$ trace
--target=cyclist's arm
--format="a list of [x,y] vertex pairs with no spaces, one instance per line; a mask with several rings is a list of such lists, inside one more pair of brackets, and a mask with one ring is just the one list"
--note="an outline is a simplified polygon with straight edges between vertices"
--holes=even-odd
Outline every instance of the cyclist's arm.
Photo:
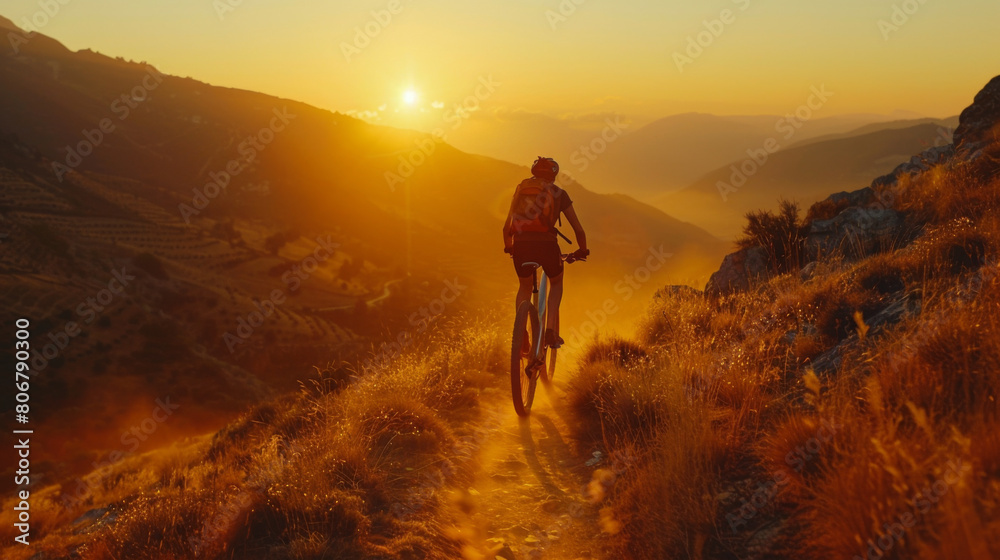
[[587,245],[586,234],[575,212],[573,205],[571,203],[563,212],[572,227],[580,250],[587,250]]
[[[503,235],[505,251],[509,252],[509,250],[513,245],[513,236],[512,217],[512,213],[510,210],[503,227]],[[513,200],[511,205],[513,208]]]

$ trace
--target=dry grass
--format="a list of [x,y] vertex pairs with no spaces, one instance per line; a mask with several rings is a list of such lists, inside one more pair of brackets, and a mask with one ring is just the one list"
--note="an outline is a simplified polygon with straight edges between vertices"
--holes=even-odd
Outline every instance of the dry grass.
[[[903,182],[897,194],[911,236],[893,250],[849,260],[827,259],[806,282],[793,269],[746,293],[711,300],[682,290],[659,293],[635,341],[605,340],[590,349],[571,388],[570,399],[580,424],[578,438],[596,440],[611,453],[634,453],[639,459],[605,499],[621,526],[613,541],[623,558],[850,558],[875,554],[882,558],[964,558],[978,560],[1000,557],[1000,357],[1000,183],[995,168],[962,166],[935,170]],[[815,208],[808,218],[826,217],[836,209]]]
[[[91,559],[145,558],[158,559],[206,558],[305,559],[334,558],[456,558],[460,544],[443,529],[452,505],[444,498],[447,488],[468,479],[470,466],[455,462],[457,433],[477,419],[481,395],[503,382],[503,336],[486,321],[459,330],[455,324],[437,328],[432,339],[403,355],[382,371],[361,372],[354,382],[345,386],[336,368],[304,386],[300,393],[257,406],[213,436],[179,448],[120,461],[87,501],[69,509],[54,501],[37,500],[32,504],[36,535],[32,553],[42,550],[57,558],[75,551]],[[99,520],[73,528],[70,522],[91,509]],[[14,558],[24,557],[16,548],[4,552]],[[12,539],[11,529],[2,529],[6,540]]]

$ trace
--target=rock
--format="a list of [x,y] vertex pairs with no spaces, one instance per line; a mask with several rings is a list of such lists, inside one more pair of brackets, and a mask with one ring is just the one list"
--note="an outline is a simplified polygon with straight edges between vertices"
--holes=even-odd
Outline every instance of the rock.
[[753,282],[766,278],[771,272],[766,251],[760,246],[741,250],[726,256],[719,270],[712,275],[705,289],[706,294],[712,296],[718,296],[749,289]]
[[800,279],[803,283],[807,282],[813,278],[819,265],[819,261],[811,261],[802,268],[799,273]]
[[667,297],[686,296],[695,297],[703,295],[703,292],[692,287],[684,285],[667,285],[657,290],[653,297],[656,299]]
[[512,526],[505,531],[511,534],[518,538],[523,538],[527,537],[530,533],[529,529],[519,525],[515,526]]
[[500,550],[495,553],[495,558],[503,560],[516,560],[515,556],[512,549],[506,543]]
[[74,534],[88,534],[113,523],[117,519],[117,514],[105,508],[91,509],[72,522]]
[[830,254],[839,253],[854,258],[876,252],[887,246],[900,232],[903,222],[902,215],[896,210],[879,208],[852,207],[843,211],[832,219],[815,221],[809,225],[804,252],[807,260],[817,260]]
[[913,176],[919,174],[948,161],[955,155],[955,146],[950,144],[930,148],[913,157],[908,161],[898,166],[889,174],[875,179],[872,184],[873,189],[889,187],[895,187],[903,175]]
[[959,150],[967,152],[976,149],[974,145],[989,142],[997,142],[998,138],[997,124],[1000,123],[1000,76],[992,79],[976,96],[973,103],[960,114],[960,123],[954,134],[954,144]]
[[898,323],[907,317],[919,314],[923,302],[919,299],[904,296],[892,303],[876,314],[869,318],[865,318],[866,324],[874,330],[872,334],[876,334],[888,327]]
[[602,452],[598,450],[592,453],[592,458],[585,462],[585,466],[592,467],[602,462],[603,458]]
[[834,204],[845,208],[853,206],[865,206],[875,202],[876,197],[874,191],[870,186],[856,191],[849,192],[843,191],[829,196],[826,200]]
[[558,499],[552,498],[542,503],[541,508],[543,512],[550,514],[555,514],[561,512],[564,508],[564,503]]

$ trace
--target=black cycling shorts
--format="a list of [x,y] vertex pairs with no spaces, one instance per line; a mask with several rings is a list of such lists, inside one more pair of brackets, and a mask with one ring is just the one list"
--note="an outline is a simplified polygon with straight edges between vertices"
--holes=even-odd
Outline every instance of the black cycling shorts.
[[550,241],[514,241],[512,249],[513,262],[518,277],[529,277],[532,273],[531,267],[521,266],[527,262],[539,263],[548,277],[556,277],[563,273],[564,267],[559,246],[556,240]]

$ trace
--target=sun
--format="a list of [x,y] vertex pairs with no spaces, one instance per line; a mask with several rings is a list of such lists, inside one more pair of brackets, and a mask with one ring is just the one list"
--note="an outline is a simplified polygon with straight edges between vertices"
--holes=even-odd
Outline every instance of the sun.
[[407,89],[403,94],[403,100],[406,105],[412,106],[416,104],[419,99],[419,95],[416,91],[412,89]]

